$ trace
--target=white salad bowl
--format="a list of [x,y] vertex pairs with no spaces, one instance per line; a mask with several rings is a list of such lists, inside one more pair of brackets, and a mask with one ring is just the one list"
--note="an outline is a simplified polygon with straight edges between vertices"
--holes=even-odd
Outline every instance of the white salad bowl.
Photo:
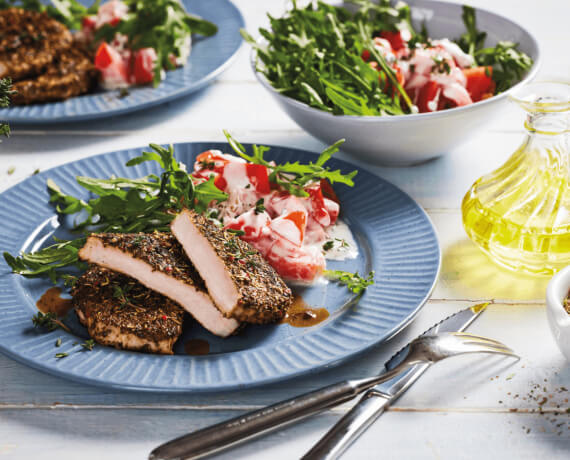
[[570,361],[570,315],[564,308],[563,303],[570,290],[570,265],[556,274],[550,281],[547,287],[546,295],[547,313],[547,317],[550,328],[557,345],[568,361]]
[[[258,79],[280,106],[300,127],[327,144],[332,144],[340,138],[346,138],[341,150],[377,164],[400,166],[415,164],[449,153],[452,149],[464,141],[480,127],[492,118],[493,112],[505,103],[509,94],[536,76],[540,63],[540,53],[537,41],[526,29],[507,18],[482,9],[476,9],[477,28],[488,33],[485,46],[493,46],[499,41],[511,41],[519,44],[519,49],[533,58],[533,65],[522,80],[508,90],[485,100],[466,106],[431,113],[376,117],[364,116],[333,115],[281,94],[274,89],[262,73],[256,71],[256,54],[254,49],[251,55],[252,68]],[[466,31],[461,17],[463,5],[430,0],[406,0],[411,8],[414,27],[419,30],[424,21],[431,38],[457,38]]]

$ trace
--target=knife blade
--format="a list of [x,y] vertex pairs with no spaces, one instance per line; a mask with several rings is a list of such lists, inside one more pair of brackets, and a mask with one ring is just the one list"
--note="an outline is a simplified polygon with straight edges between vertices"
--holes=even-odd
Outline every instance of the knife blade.
[[[352,409],[333,426],[301,460],[331,460],[339,458],[354,441],[383,413],[385,409],[402,395],[428,368],[431,364],[419,364],[402,374],[385,383],[378,385],[365,393]],[[442,332],[462,332],[485,310],[489,303],[483,303],[460,311],[448,317],[431,327],[421,335],[434,334]],[[386,370],[390,370],[399,364],[406,354],[409,345],[406,345],[385,363]]]

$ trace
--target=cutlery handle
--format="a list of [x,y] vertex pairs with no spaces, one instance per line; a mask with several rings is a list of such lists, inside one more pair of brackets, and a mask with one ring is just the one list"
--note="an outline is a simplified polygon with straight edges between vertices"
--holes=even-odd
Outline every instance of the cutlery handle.
[[343,381],[309,393],[269,406],[183,436],[161,445],[151,452],[149,459],[154,460],[195,459],[228,447],[289,423],[316,413],[328,408],[352,399],[361,389],[356,382]]
[[354,407],[333,426],[319,441],[313,448],[302,457],[302,460],[333,460],[338,459],[353,442],[383,413],[390,401],[390,396],[375,390],[369,390]]

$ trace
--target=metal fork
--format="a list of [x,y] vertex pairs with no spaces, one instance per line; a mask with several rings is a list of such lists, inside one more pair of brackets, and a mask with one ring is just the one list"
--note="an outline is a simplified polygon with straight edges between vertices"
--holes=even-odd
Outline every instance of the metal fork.
[[417,364],[424,363],[434,363],[449,357],[469,353],[486,353],[503,355],[519,358],[510,348],[498,341],[470,334],[454,332],[420,337],[410,342],[408,351],[401,363],[391,370],[369,378],[343,381],[237,417],[177,438],[154,449],[148,457],[153,460],[195,459],[226,448],[295,421],[348,401],[367,389],[392,378]]

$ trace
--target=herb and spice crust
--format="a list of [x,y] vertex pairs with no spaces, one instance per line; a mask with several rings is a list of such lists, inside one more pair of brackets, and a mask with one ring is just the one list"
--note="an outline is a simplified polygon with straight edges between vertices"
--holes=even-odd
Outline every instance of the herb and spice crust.
[[0,65],[0,78],[11,77],[13,81],[34,76],[42,72],[53,60],[58,53],[69,48],[73,41],[72,33],[62,24],[46,14],[17,8],[10,8],[0,12]]
[[147,288],[132,278],[94,265],[76,281],[72,290],[73,302],[80,320],[88,329],[89,335],[101,344],[113,346],[117,348],[167,354],[172,354],[172,347],[181,334],[184,311],[179,305],[166,297]]
[[232,317],[244,322],[260,324],[279,321],[284,317],[293,300],[293,294],[283,280],[255,248],[232,233],[221,229],[204,216],[193,211],[186,210],[182,213],[189,218],[201,235],[205,237],[217,256],[221,260],[239,295],[237,304],[231,313]]

